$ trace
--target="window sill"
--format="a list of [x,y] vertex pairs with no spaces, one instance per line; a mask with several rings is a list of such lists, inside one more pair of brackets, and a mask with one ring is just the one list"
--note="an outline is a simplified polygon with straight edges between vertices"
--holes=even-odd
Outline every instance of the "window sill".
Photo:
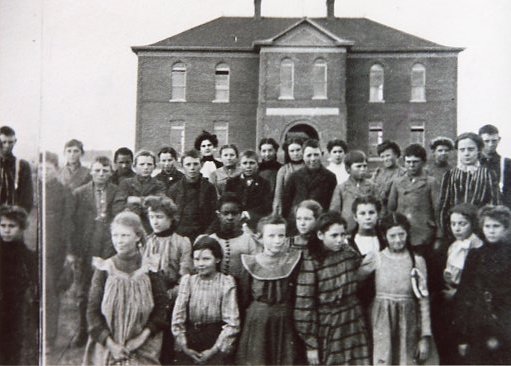
[[372,103],[379,103],[384,104],[385,102],[385,100],[370,100],[367,102]]
[[425,103],[428,101],[424,100],[410,100],[410,103]]
[[313,95],[312,100],[326,100],[329,99],[325,96],[322,96],[314,97]]
[[284,97],[280,96],[279,95],[278,100],[295,100],[295,98],[293,97]]
[[213,100],[212,103],[229,103],[229,100]]
[[169,102],[174,103],[186,102],[186,100],[184,99],[172,99],[170,100],[169,101]]

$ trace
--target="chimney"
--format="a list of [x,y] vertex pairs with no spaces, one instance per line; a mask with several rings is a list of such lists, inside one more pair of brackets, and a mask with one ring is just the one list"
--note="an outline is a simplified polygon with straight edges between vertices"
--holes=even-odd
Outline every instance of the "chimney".
[[261,19],[261,1],[263,0],[254,0],[254,19],[258,20]]
[[335,0],[326,0],[327,10],[327,18],[331,19],[335,18]]

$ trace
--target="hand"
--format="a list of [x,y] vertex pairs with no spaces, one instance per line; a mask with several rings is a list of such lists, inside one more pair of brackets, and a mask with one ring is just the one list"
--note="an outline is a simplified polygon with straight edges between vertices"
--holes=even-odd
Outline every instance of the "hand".
[[109,337],[106,342],[107,347],[112,355],[112,356],[116,361],[120,361],[125,360],[129,358],[129,350],[125,347],[115,342]]
[[127,199],[127,203],[130,204],[142,204],[142,200],[141,197],[135,196],[129,196]]
[[219,352],[218,348],[214,346],[214,347],[211,348],[204,351],[200,353],[200,359],[199,364],[203,364],[207,362],[210,358]]
[[187,347],[183,347],[182,351],[191,358],[194,362],[199,363],[201,362],[201,354],[198,352],[194,350]]
[[421,364],[427,360],[429,356],[430,350],[430,337],[428,336],[422,336],[418,343],[416,354],[417,361],[420,365]]
[[317,349],[313,349],[315,350],[307,350],[307,359],[309,364],[312,365],[319,365],[320,363],[319,358],[319,354]]
[[74,265],[76,262],[76,256],[71,254],[67,254],[65,260],[65,265],[68,264],[66,265],[74,266]]
[[144,330],[138,335],[130,339],[126,342],[126,347],[129,351],[130,353],[135,351],[139,348],[146,342],[150,335],[150,332],[148,328],[144,328]]
[[442,290],[442,293],[445,299],[448,300],[452,300],[454,297],[458,289],[449,287],[449,288]]
[[458,353],[463,357],[465,357],[467,354],[468,348],[468,344],[459,344],[458,347]]
[[250,218],[250,215],[248,211],[243,211],[241,214],[241,219],[250,220],[251,216]]

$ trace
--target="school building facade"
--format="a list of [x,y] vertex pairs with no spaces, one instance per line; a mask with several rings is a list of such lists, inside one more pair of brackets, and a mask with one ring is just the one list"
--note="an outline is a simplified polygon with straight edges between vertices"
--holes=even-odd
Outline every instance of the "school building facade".
[[151,45],[131,47],[138,58],[138,72],[136,130],[136,147],[156,150],[164,145],[172,145],[180,152],[193,147],[194,138],[204,129],[217,134],[220,144],[236,143],[240,149],[254,149],[261,137],[272,137],[280,143],[293,134],[319,138],[323,145],[332,138],[344,138],[350,147],[365,150],[372,156],[376,156],[376,145],[384,139],[393,139],[403,146],[413,142],[427,143],[433,138],[440,135],[455,137],[457,128],[457,64],[460,48],[442,46],[364,18],[338,18],[334,16],[332,1],[327,1],[327,16],[323,18],[274,18],[260,17],[260,0],[255,0],[256,6],[254,17],[221,17]]

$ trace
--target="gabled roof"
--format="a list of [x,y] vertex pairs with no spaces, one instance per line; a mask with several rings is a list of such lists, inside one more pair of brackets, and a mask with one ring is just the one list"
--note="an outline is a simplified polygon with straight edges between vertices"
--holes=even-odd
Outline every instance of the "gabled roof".
[[[134,52],[145,50],[202,50],[235,51],[254,51],[257,44],[265,40],[273,39],[304,21],[304,18],[265,18],[256,19],[252,17],[221,17],[150,45],[144,46],[132,47]],[[366,18],[305,18],[310,23],[339,39],[353,41],[352,52],[411,52],[424,51],[447,52],[461,52],[463,48],[448,47],[426,40],[381,24]]]

